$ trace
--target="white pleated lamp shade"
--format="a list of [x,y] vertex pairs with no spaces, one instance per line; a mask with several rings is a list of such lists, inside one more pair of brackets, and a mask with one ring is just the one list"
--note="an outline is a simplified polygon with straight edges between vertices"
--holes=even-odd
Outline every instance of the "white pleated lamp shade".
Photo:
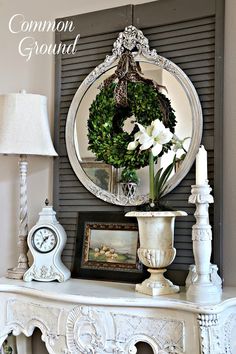
[[41,95],[24,93],[19,93],[15,94],[10,94],[0,95],[0,154],[11,154],[34,155],[57,156],[57,154],[54,148],[51,137],[47,109],[47,98]]

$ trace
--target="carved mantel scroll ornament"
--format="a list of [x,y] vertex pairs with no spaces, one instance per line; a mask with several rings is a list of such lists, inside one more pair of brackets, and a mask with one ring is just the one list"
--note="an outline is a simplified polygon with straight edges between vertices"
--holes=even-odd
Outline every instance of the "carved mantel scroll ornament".
[[150,50],[149,43],[148,39],[144,36],[142,31],[131,25],[126,27],[124,31],[120,33],[117,39],[114,43],[112,53],[111,55],[107,55],[105,61],[99,65],[89,74],[85,80],[85,84],[89,85],[90,84],[105,71],[110,68],[117,59],[121,56],[123,52],[127,49],[131,51],[136,48],[139,50],[132,55],[137,56],[143,55],[148,61],[151,61],[160,67],[169,71],[176,74],[178,70],[176,65],[169,60],[157,54],[155,49]]
[[65,347],[65,336],[58,331],[60,321],[63,321],[65,314],[65,309],[55,308],[48,305],[39,304],[32,302],[21,301],[21,300],[15,298],[11,298],[7,301],[6,312],[6,321],[4,333],[2,332],[0,324],[0,346],[7,337],[10,332],[15,336],[23,334],[27,337],[31,337],[36,327],[39,328],[42,334],[41,338],[44,342],[49,353],[60,353],[59,347]]
[[173,319],[141,317],[98,310],[92,307],[82,306],[73,309],[69,314],[66,325],[67,337],[67,345],[71,353],[80,353],[88,354],[93,353],[102,354],[107,353],[128,354],[135,354],[137,350],[135,344],[139,342],[146,342],[151,346],[155,354],[179,354],[184,353],[184,322]]
[[[105,282],[96,282],[73,279],[65,283],[50,282],[46,284],[38,282],[25,283],[6,279],[0,279],[0,348],[9,333],[20,337],[26,348],[26,343],[30,344],[30,338],[36,327],[42,332],[42,338],[49,354],[136,354],[136,343],[145,342],[152,348],[153,354],[236,354],[235,338],[236,324],[236,289],[230,288],[224,288],[224,299],[218,303],[203,305],[199,303],[187,301],[184,293],[167,296],[158,296],[150,299],[143,295],[134,295],[133,287],[128,284],[113,284]],[[31,350],[24,350],[18,353],[27,354],[32,354]]]

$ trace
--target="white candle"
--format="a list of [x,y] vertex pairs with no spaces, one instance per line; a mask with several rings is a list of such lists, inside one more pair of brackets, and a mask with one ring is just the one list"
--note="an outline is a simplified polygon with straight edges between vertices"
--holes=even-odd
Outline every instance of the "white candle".
[[206,185],[208,182],[207,162],[207,152],[204,147],[205,146],[201,145],[197,154],[196,159],[196,185]]

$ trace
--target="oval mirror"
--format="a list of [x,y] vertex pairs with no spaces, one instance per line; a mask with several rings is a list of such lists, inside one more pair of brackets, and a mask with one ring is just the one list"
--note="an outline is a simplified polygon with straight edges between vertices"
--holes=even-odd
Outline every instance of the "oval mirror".
[[[87,189],[102,200],[119,205],[139,205],[148,201],[148,166],[136,171],[140,182],[135,189],[135,193],[130,193],[131,186],[120,184],[122,169],[116,168],[101,161],[97,161],[95,154],[89,148],[88,130],[89,108],[99,92],[103,82],[114,73],[119,59],[124,49],[132,50],[138,48],[137,52],[132,52],[135,60],[139,62],[144,77],[153,80],[167,89],[162,91],[169,98],[176,117],[176,123],[174,136],[177,140],[182,142],[181,146],[171,149],[159,159],[156,168],[167,167],[173,160],[175,154],[178,162],[170,177],[165,194],[175,188],[186,175],[193,163],[200,144],[202,133],[202,114],[201,107],[197,93],[191,82],[183,71],[176,65],[170,61],[158,55],[155,50],[150,51],[147,40],[140,31],[129,25],[114,44],[112,55],[107,57],[105,61],[91,72],[78,89],[72,101],[68,114],[66,128],[66,143],[70,162],[77,176]],[[135,116],[126,119],[122,127],[124,131],[130,133],[133,129],[135,122]]]

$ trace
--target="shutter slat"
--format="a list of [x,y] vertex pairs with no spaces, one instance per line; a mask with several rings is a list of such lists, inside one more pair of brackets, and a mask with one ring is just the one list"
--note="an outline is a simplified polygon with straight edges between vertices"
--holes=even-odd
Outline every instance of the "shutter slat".
[[[172,16],[169,9],[162,19],[162,14],[157,11],[150,18],[150,23],[146,23],[146,15],[140,9],[157,8],[165,9],[164,1],[134,6],[134,13],[139,13],[139,27],[149,39],[151,49],[155,48],[159,54],[171,60],[181,67],[193,83],[199,95],[204,115],[204,123],[203,142],[208,150],[209,178],[214,190],[214,131],[215,123],[214,119],[215,81],[215,18],[212,0],[206,4],[203,0],[198,0],[202,3],[198,7],[194,1],[195,13],[189,7],[182,16],[179,6],[177,9],[178,15],[175,21],[164,22],[167,18]],[[72,169],[67,154],[65,139],[65,131],[67,115],[71,102],[76,91],[86,76],[110,54],[115,40],[119,31],[116,16],[115,28],[111,31],[111,26],[105,23],[100,24],[98,30],[92,29],[90,25],[86,29],[86,15],[73,17],[77,22],[82,24],[81,35],[77,48],[77,52],[73,55],[62,55],[60,59],[60,85],[58,101],[57,134],[57,150],[60,155],[56,172],[58,184],[57,196],[58,216],[68,235],[68,241],[63,254],[63,260],[72,267],[77,235],[77,226],[79,222],[79,212],[114,211],[124,211],[124,208],[108,204],[97,198],[87,191],[78,179]],[[172,270],[182,271],[185,275],[190,264],[194,263],[192,249],[192,227],[195,222],[194,216],[195,206],[187,202],[192,186],[195,182],[195,167],[193,167],[182,182],[167,196],[162,199],[176,209],[185,210],[189,215],[184,218],[176,218],[175,237],[175,246],[177,250],[176,260],[168,268]],[[62,34],[60,40],[68,45],[73,42],[75,36]],[[127,19],[125,13],[124,20],[120,26],[120,32],[124,29]],[[96,22],[101,14],[103,19],[107,10],[97,13]],[[210,209],[211,219],[214,214],[214,209],[211,204]],[[87,14],[89,18],[95,18],[93,14]],[[193,17],[185,14],[192,11]],[[188,0],[182,0],[182,6]],[[106,32],[105,28],[110,28]]]

